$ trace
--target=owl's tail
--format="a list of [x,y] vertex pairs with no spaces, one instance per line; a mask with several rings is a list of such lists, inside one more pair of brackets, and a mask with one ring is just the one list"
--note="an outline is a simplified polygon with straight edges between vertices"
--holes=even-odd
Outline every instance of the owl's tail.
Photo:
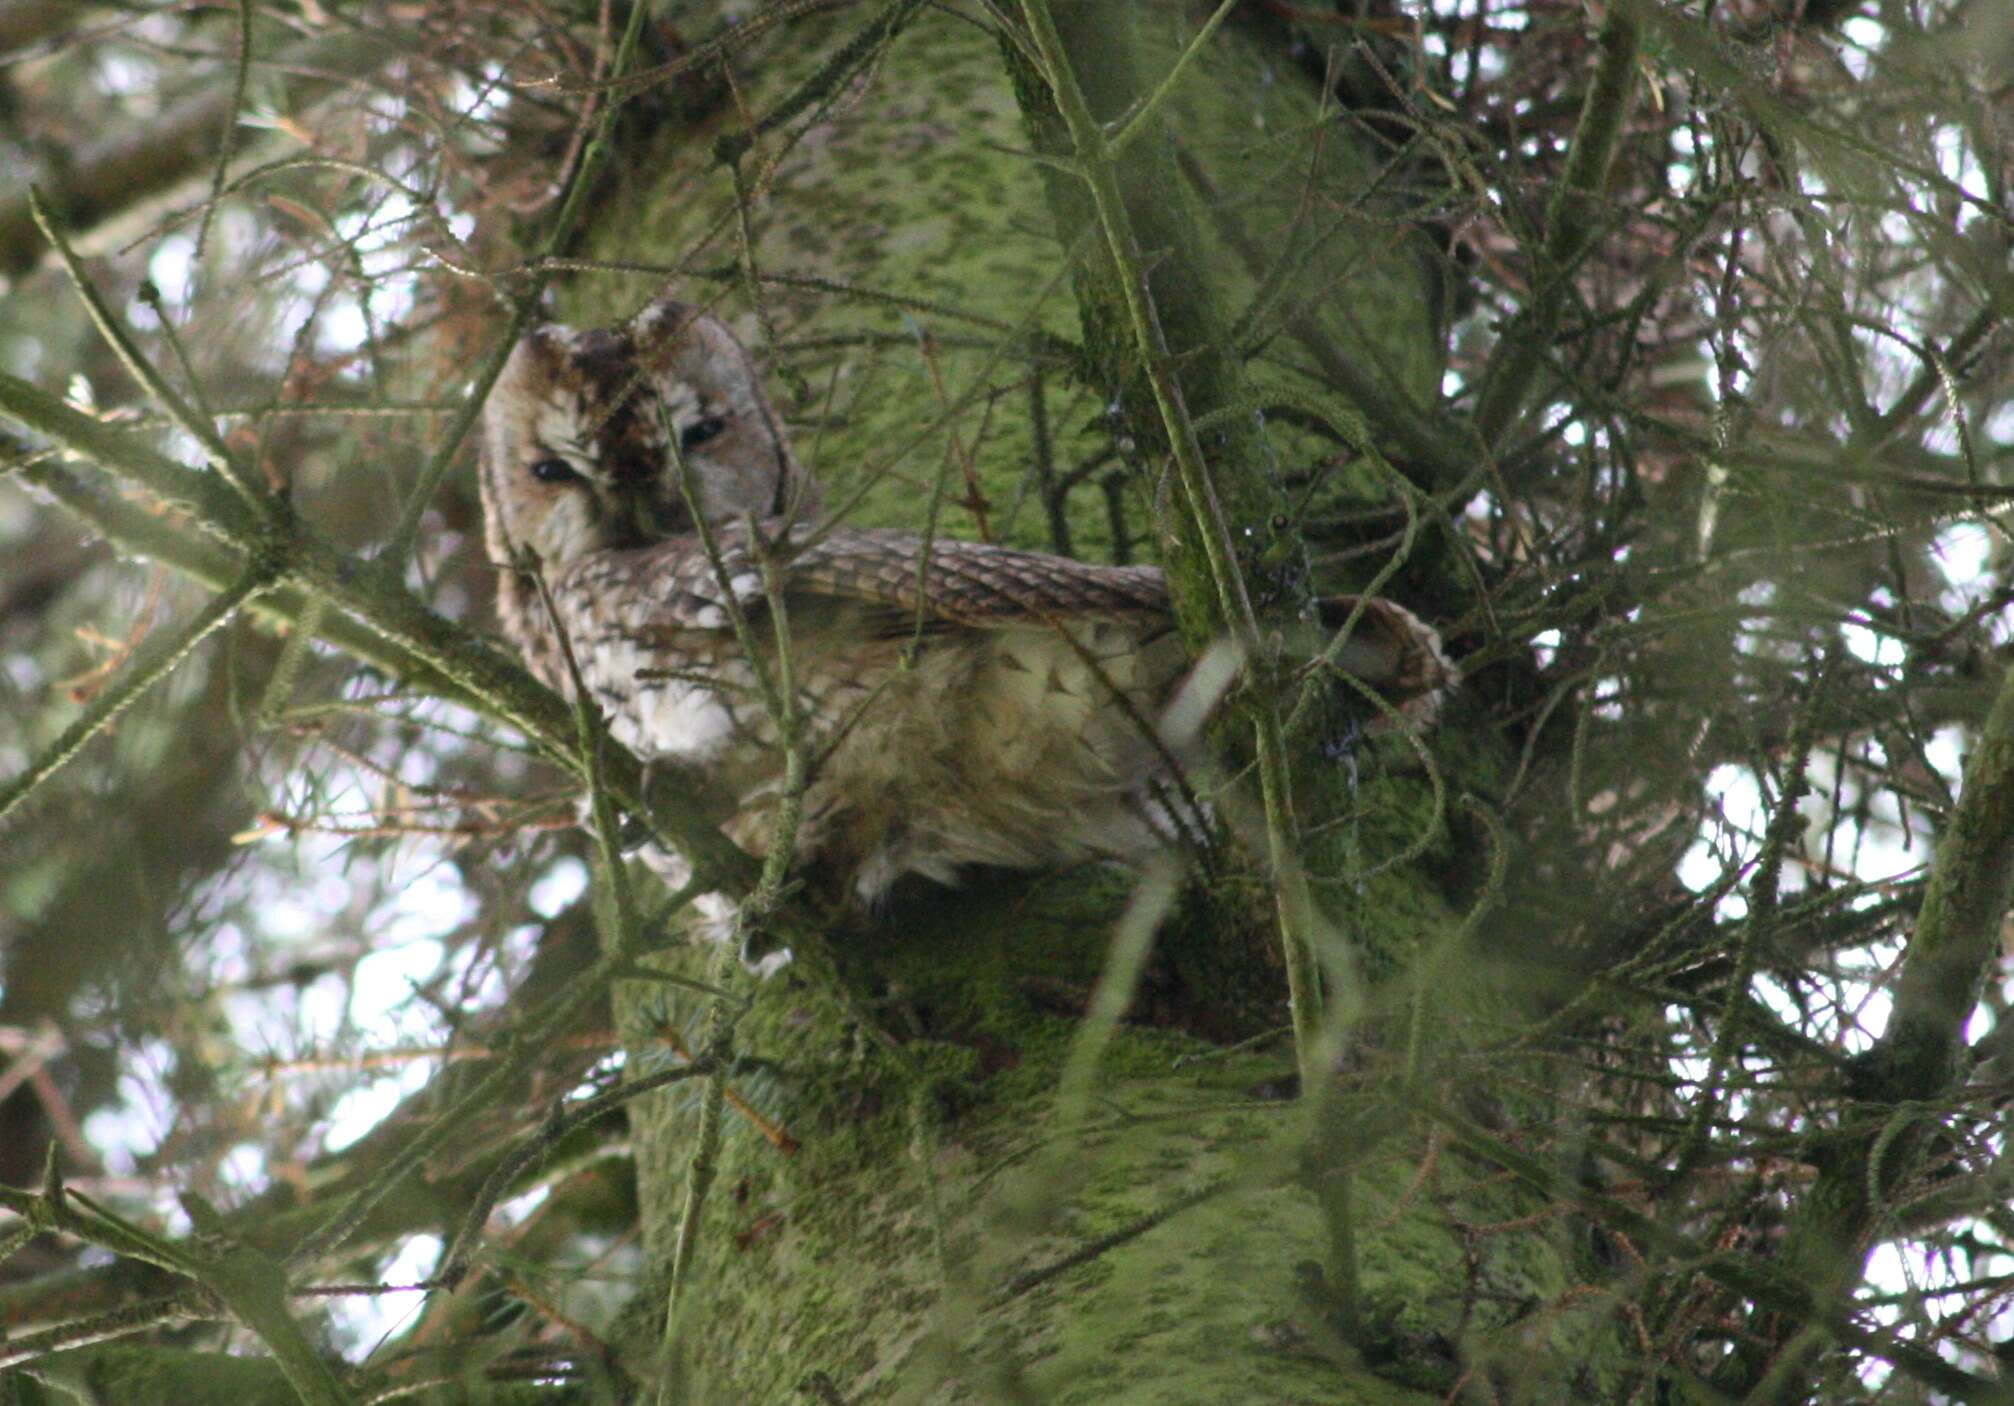
[[[1364,684],[1395,709],[1406,724],[1421,728],[1430,724],[1459,680],[1459,669],[1446,654],[1439,633],[1407,609],[1386,598],[1336,595],[1316,601],[1324,638],[1310,654]],[[1372,729],[1391,725],[1391,719],[1381,716],[1370,723]]]
[[[1362,730],[1375,733],[1399,727],[1421,729],[1430,725],[1459,680],[1459,669],[1446,653],[1438,633],[1410,611],[1385,598],[1336,595],[1317,601],[1317,618],[1287,641],[1291,653],[1330,673],[1331,687],[1343,691],[1349,713],[1361,719]],[[1187,757],[1200,743],[1205,724],[1234,685],[1244,665],[1243,651],[1224,638],[1203,653],[1177,684],[1159,719],[1159,737],[1175,756]],[[1387,706],[1379,709],[1361,697],[1357,684],[1369,689]]]

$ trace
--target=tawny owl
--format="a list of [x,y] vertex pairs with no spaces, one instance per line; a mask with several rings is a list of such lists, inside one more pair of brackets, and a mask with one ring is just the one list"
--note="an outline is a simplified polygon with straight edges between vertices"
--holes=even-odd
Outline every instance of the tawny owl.
[[[786,767],[758,668],[780,687],[771,582],[780,592],[808,765],[796,855],[870,902],[906,873],[951,883],[964,865],[1036,868],[1099,858],[1138,860],[1169,840],[1182,741],[1156,729],[1188,669],[1158,568],[1100,566],[1008,548],[822,524],[819,488],[795,457],[750,356],[718,320],[665,298],[616,331],[540,326],[515,348],[486,406],[481,482],[491,559],[501,567],[499,616],[534,671],[556,690],[573,692],[556,634],[563,630],[614,735],[644,759],[673,758],[702,765],[739,804],[725,831],[751,852],[765,852]],[[1400,606],[1371,600],[1337,660],[1361,679],[1416,711],[1454,677],[1433,632]],[[753,665],[736,638],[729,601],[761,644]],[[713,533],[719,561],[709,558],[688,501]],[[675,857],[651,857],[668,878],[685,877]],[[1336,597],[1323,612],[1340,620],[1356,602]],[[529,574],[534,567],[547,584],[549,611]]]

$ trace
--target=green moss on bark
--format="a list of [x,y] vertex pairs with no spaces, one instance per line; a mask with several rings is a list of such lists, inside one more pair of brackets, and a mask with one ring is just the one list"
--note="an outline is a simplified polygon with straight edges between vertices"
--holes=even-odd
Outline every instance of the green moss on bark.
[[[1387,1075],[1365,1070],[1360,1135],[1334,1151],[1351,1166],[1360,1244],[1361,1338],[1348,1342],[1320,1272],[1326,1238],[1283,1044],[1223,1045],[1285,1022],[1268,894],[1237,878],[1181,910],[1163,937],[1163,954],[1101,1061],[1086,1124],[1066,1137],[1054,1122],[1057,1083],[1128,885],[1099,871],[974,888],[901,908],[843,941],[846,1000],[789,972],[762,987],[738,1030],[735,1090],[800,1144],[786,1156],[732,1111],[696,1257],[683,1350],[691,1402],[793,1401],[809,1373],[824,1373],[848,1402],[971,1400],[1370,1402],[1439,1399],[1462,1369],[1561,1323],[1541,1313],[1568,1281],[1552,1228],[1481,1235],[1534,1209],[1504,1185],[1431,1149],[1425,1133],[1375,1096]],[[762,194],[751,218],[763,316],[743,302],[729,172],[713,163],[714,142],[737,118],[671,131],[622,162],[585,254],[691,268],[685,296],[718,303],[777,372],[784,416],[837,503],[864,489],[854,522],[924,527],[976,536],[964,473],[969,461],[996,538],[1049,544],[1031,468],[1030,347],[1050,349],[1044,382],[1058,475],[1106,453],[1139,471],[1157,460],[1126,421],[1125,350],[1099,316],[1080,317],[1074,236],[1058,240],[1007,66],[979,28],[929,10],[821,123],[765,137],[741,163]],[[1180,93],[1166,162],[1221,307],[1191,332],[1235,376],[1260,341],[1259,375],[1306,379],[1304,361],[1262,309],[1243,349],[1223,338],[1265,281],[1194,208],[1207,202],[1298,262],[1273,288],[1418,389],[1438,377],[1432,328],[1420,316],[1425,263],[1358,199],[1371,171],[1313,94],[1247,36],[1225,35]],[[1426,780],[1401,746],[1367,748],[1341,824],[1353,860],[1335,886],[1337,920],[1349,942],[1390,955],[1390,968],[1458,923],[1427,863],[1458,868]],[[645,1237],[654,1264],[668,1263],[696,1126],[696,1090],[641,1099],[632,1111]],[[792,26],[737,61],[736,90],[756,114],[792,91],[863,18],[858,10]],[[619,1019],[635,1068],[665,1057],[664,1028],[699,1044],[699,1002],[671,986],[631,981],[618,990]],[[1330,449],[1240,422],[1211,453],[1280,456],[1248,479],[1257,502]],[[586,323],[628,312],[657,290],[654,276],[603,275],[575,280],[563,311]],[[1113,549],[1097,470],[1068,499],[1064,516],[1082,556]],[[1188,20],[1174,4],[1146,10],[1144,50],[1171,56]],[[1478,1012],[1445,1011],[1426,1044],[1430,1077]],[[1136,472],[1129,490],[1136,516],[1153,503],[1156,475]],[[708,954],[670,952],[666,969],[703,976]],[[640,1340],[653,1344],[661,1293],[640,1311]],[[1404,849],[1422,862],[1367,873]],[[1084,1262],[1030,1282],[1074,1253]]]

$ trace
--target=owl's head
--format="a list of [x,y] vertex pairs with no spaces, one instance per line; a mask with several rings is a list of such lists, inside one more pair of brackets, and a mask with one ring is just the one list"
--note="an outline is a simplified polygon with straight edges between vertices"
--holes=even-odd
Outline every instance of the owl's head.
[[514,348],[485,406],[481,475],[490,557],[501,566],[529,556],[548,572],[591,551],[643,545],[693,529],[692,516],[680,487],[680,459],[702,516],[710,522],[743,517],[815,519],[820,505],[816,484],[796,461],[749,354],[719,321],[684,303],[660,298],[621,328],[581,330],[557,324],[538,325]]

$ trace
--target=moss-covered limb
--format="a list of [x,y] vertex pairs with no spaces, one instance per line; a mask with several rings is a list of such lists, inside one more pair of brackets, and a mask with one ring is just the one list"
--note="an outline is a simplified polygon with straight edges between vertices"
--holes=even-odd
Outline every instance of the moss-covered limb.
[[[1072,260],[1087,353],[1104,385],[1137,386],[1146,405],[1129,407],[1128,429],[1151,461],[1165,445],[1189,493],[1166,494],[1165,502],[1201,511],[1174,514],[1167,564],[1185,634],[1193,647],[1243,628],[1238,591],[1262,613],[1288,617],[1305,605],[1309,584],[1297,523],[1275,480],[1294,436],[1261,433],[1263,397],[1248,393],[1240,354],[1218,309],[1262,274],[1247,279],[1186,198],[1192,184],[1211,190],[1213,215],[1235,209],[1241,234],[1283,249],[1310,199],[1342,212],[1363,198],[1370,172],[1353,157],[1352,133],[1335,124],[1314,92],[1282,118],[1281,134],[1251,148],[1273,180],[1255,183],[1252,163],[1223,162],[1223,177],[1210,185],[1204,166],[1238,112],[1239,86],[1268,55],[1227,37],[1194,63],[1200,72],[1174,93],[1185,159],[1179,166],[1163,131],[1135,140],[1112,170],[1101,205],[1090,153],[1109,117],[1123,120],[1139,90],[1136,30],[1148,22],[1172,27],[1183,6],[1069,4],[1050,7],[1091,119],[1066,117],[1019,46],[1007,46],[1008,68],[1037,148],[1051,158],[1050,203],[1067,248],[1083,226],[1103,232],[1106,209],[1122,209],[1145,280],[1122,273],[1108,238],[1089,241],[1090,255]],[[1416,267],[1389,225],[1364,213],[1338,216],[1338,236],[1282,257],[1295,271],[1264,285],[1299,301],[1314,326],[1371,328],[1388,365],[1405,367],[1408,391],[1431,395],[1436,337],[1419,310]],[[1258,844],[1268,850],[1298,829],[1321,838],[1303,860],[1311,875],[1332,877],[1354,867],[1340,848],[1345,832],[1325,823],[1352,804],[1341,768],[1303,761],[1262,741],[1237,746],[1255,757],[1274,799],[1261,814],[1275,838]],[[1403,951],[1375,953],[1369,966],[1383,972],[1404,960]],[[1189,432],[1168,437],[1166,406],[1190,420]],[[1178,43],[1155,75],[1197,50]],[[1251,671],[1262,695],[1270,665],[1261,657]],[[1354,319],[1336,295],[1346,284],[1357,307]],[[1172,371],[1173,390],[1153,385],[1159,371]],[[1159,329],[1140,335],[1143,308]],[[1168,355],[1158,367],[1150,346],[1158,340]],[[1206,533],[1197,523],[1223,522],[1222,533]],[[1290,881],[1282,893],[1297,910]]]
[[[1200,277],[1208,286],[1206,303],[1289,324],[1293,339],[1266,339],[1270,354],[1375,413],[1380,440],[1396,447],[1423,480],[1458,482],[1476,456],[1451,435],[1434,432],[1421,408],[1437,398],[1443,351],[1429,244],[1378,187],[1381,176],[1360,131],[1326,102],[1319,84],[1305,79],[1274,80],[1292,62],[1264,37],[1230,26],[1204,53],[1192,43],[1194,10],[1143,0],[1122,5],[1057,5],[1053,11],[1095,115],[1125,120],[1142,84],[1128,74],[1137,69],[1149,87],[1187,57],[1193,75],[1170,92],[1163,117],[1127,129],[1140,134],[1118,166],[1187,386],[1192,362],[1208,354],[1188,351],[1175,331],[1174,316]],[[1151,463],[1162,448],[1102,241],[1073,265],[1093,386],[1118,393],[1133,422],[1128,428]],[[1012,45],[1007,59],[1035,146],[1053,159],[1045,171],[1051,207],[1067,248],[1082,228],[1096,228],[1095,210],[1083,183],[1067,172],[1075,150],[1034,66]],[[1245,544],[1276,570],[1293,560],[1292,543],[1275,540],[1270,519],[1291,507],[1281,500],[1231,504]],[[1302,440],[1276,422],[1260,449],[1257,436],[1223,447],[1257,465],[1257,479],[1266,481],[1302,454]],[[1236,359],[1248,352],[1226,319],[1215,345]],[[1191,411],[1206,413],[1201,384],[1189,386]],[[1223,456],[1215,435],[1204,437],[1213,462]],[[1226,423],[1231,437],[1257,428]],[[1255,85],[1269,94],[1263,103],[1250,97]]]
[[[1215,314],[1215,284],[1199,257],[1200,239],[1167,186],[1123,181],[1119,162],[1078,77],[1090,64],[1110,76],[1112,14],[1071,5],[1077,32],[1067,37],[1045,0],[1022,0],[1036,58],[1104,241],[1104,262],[1079,280],[1079,290],[1117,303],[1125,354],[1142,368],[1181,492],[1176,536],[1188,551],[1170,562],[1171,579],[1192,583],[1174,595],[1188,637],[1239,640],[1257,685],[1240,711],[1257,765],[1265,851],[1277,915],[1301,1087],[1311,1095],[1308,1159],[1325,1260],[1318,1275],[1328,1334],[1339,1344],[1362,1344],[1370,1339],[1356,1201],[1357,1165],[1370,1139],[1344,1136],[1329,1073],[1346,1003],[1336,1000],[1355,984],[1357,967],[1324,926],[1310,883],[1273,661],[1261,652],[1259,597],[1285,614],[1306,606],[1302,547],[1289,518],[1270,523],[1272,534],[1255,554],[1252,507],[1273,490],[1264,469],[1264,447],[1229,334]],[[1315,818],[1341,816],[1351,800],[1334,776],[1315,772],[1300,787]],[[1164,325],[1170,320],[1212,339],[1176,354]],[[1151,276],[1141,224],[1157,225]],[[1390,944],[1383,965],[1412,939],[1410,935]],[[1206,462],[1201,431],[1208,426],[1214,453]],[[1347,834],[1334,834],[1338,852],[1351,848]],[[1243,523],[1242,543],[1233,540],[1233,521]],[[1226,508],[1231,500],[1242,504],[1236,519]],[[1124,93],[1106,93],[1107,106]]]
[[1548,206],[1542,244],[1534,255],[1533,303],[1504,330],[1485,373],[1473,422],[1483,445],[1495,446],[1523,409],[1563,315],[1574,268],[1602,228],[1603,190],[1630,108],[1642,31],[1641,0],[1614,0],[1597,37],[1598,61],[1570,147],[1566,168]]
[[[1330,1231],[1304,1183],[1306,1120],[1290,1104],[1253,1098],[1289,1073],[1278,1042],[1232,1052],[1129,1020],[1099,1052],[1088,1116],[1070,1131],[1055,1096],[1076,1043],[1076,1021],[1020,994],[1098,979],[1100,946],[1080,939],[1106,928],[1125,891],[1112,883],[1109,906],[1087,903],[1080,887],[1054,878],[939,897],[927,912],[906,906],[874,929],[873,969],[906,996],[877,1008],[886,1022],[926,1010],[937,1037],[907,1044],[908,1067],[870,1055],[829,1024],[826,998],[780,978],[746,1017],[740,1039],[765,1057],[743,1085],[755,1103],[803,1138],[799,1155],[782,1158],[740,1119],[728,1118],[715,1184],[737,1188],[733,1200],[717,1196],[698,1265],[708,1316],[693,1340],[692,1402],[782,1400],[809,1371],[825,1370],[848,1402],[989,1401],[988,1381],[1016,1378],[1029,1399],[1134,1406],[1156,1401],[1396,1403],[1445,1399],[1461,1368],[1437,1343],[1498,1360],[1539,1399],[1573,1399],[1564,1363],[1600,1357],[1607,1302],[1553,1319],[1550,1310],[1577,1280],[1557,1256],[1571,1236],[1468,1233],[1542,1212],[1544,1202],[1461,1159],[1433,1159],[1400,1118],[1380,1116],[1381,1142],[1350,1150],[1362,1349],[1351,1346],[1333,1276],[1307,1270]],[[691,1103],[638,1124],[639,1138],[691,1137]],[[938,1145],[924,1151],[906,1114],[919,1097],[939,1113]],[[944,1312],[938,1241],[950,1244],[962,1314]],[[1015,1193],[1052,1161],[1067,1171],[1033,1196]],[[1364,1117],[1365,1095],[1340,1110],[1346,1122]]]
[[[1819,1176],[1795,1205],[1779,1260],[1811,1288],[1815,1309],[1829,1329],[1861,1277],[1868,1247],[1889,1217],[1889,1194],[1915,1171],[1922,1155],[1939,1142],[1938,1105],[1961,1079],[1965,1068],[1964,1030],[1999,954],[2002,928],[2014,888],[2014,671],[2009,671],[1966,764],[1961,796],[1938,842],[1927,893],[1902,960],[1887,1028],[1856,1072],[1855,1099],[1844,1127],[1818,1139]],[[1797,1383],[1772,1379],[1773,1400],[1788,1400]],[[1763,1381],[1761,1363],[1745,1363],[1745,1388]]]
[[[1461,482],[1473,472],[1475,456],[1448,433],[1395,376],[1374,359],[1345,353],[1342,343],[1309,306],[1297,304],[1282,309],[1286,331],[1309,356],[1321,381],[1364,414],[1379,441],[1421,468],[1418,477],[1421,487],[1445,487]],[[1205,196],[1208,214],[1223,244],[1235,253],[1252,279],[1279,278],[1287,266],[1270,244],[1215,195],[1211,179],[1190,151],[1177,153],[1182,175]]]
[[726,133],[715,142],[714,155],[722,163],[733,167],[763,136],[782,128],[815,107],[821,107],[837,99],[844,88],[891,43],[920,7],[920,0],[889,0],[853,37],[835,49],[815,71],[760,118],[750,130]]
[[1269,556],[1286,563],[1278,607],[1290,614],[1307,588],[1293,565],[1306,556],[1297,541],[1273,542],[1268,531],[1286,504],[1266,474],[1267,449],[1255,419],[1241,416],[1213,432],[1208,466],[1193,420],[1246,402],[1243,367],[1230,341],[1216,283],[1166,139],[1135,139],[1123,160],[1109,153],[1104,123],[1120,119],[1142,99],[1138,4],[1068,3],[1023,7],[1042,71],[1014,77],[1038,144],[1072,174],[1051,181],[1061,240],[1070,248],[1083,227],[1100,231],[1076,265],[1074,279],[1088,357],[1121,391],[1143,458],[1171,455],[1192,509],[1160,524],[1173,549],[1165,562],[1179,625],[1195,652],[1228,635],[1253,642],[1256,612],[1238,558],[1262,543]]
[[[1023,8],[1054,100],[1070,140],[1077,174],[1087,186],[1109,264],[1111,287],[1099,291],[1118,300],[1118,330],[1125,338],[1124,356],[1142,367],[1166,443],[1190,506],[1180,535],[1199,552],[1207,574],[1170,564],[1171,580],[1187,577],[1188,591],[1176,590],[1178,616],[1185,596],[1192,606],[1182,624],[1192,643],[1233,636],[1250,649],[1257,641],[1257,614],[1238,564],[1225,496],[1251,497],[1253,445],[1242,444],[1245,456],[1227,453],[1216,474],[1206,465],[1191,410],[1200,417],[1246,400],[1241,367],[1223,348],[1224,337],[1192,232],[1169,206],[1164,187],[1153,201],[1142,197],[1140,176],[1134,173],[1132,199],[1078,73],[1074,54],[1089,55],[1096,40],[1109,107],[1124,91],[1109,88],[1123,64],[1112,61],[1131,47],[1125,35],[1114,36],[1108,27],[1129,22],[1106,14],[1083,26],[1075,47],[1068,45],[1045,0],[1023,0]],[[1142,233],[1156,235],[1157,278],[1150,276]],[[1224,450],[1234,449],[1229,436],[1242,428],[1244,441],[1257,437],[1245,427],[1226,425]],[[1144,232],[1139,225],[1150,221],[1161,228]],[[1168,296],[1156,297],[1156,282]]]
[[1877,1089],[1886,1099],[1935,1098],[1947,1090],[1963,1068],[1963,1032],[1998,952],[2003,921],[2014,886],[2014,671],[2009,671],[1966,764],[1960,800],[1939,842],[1928,891],[1902,963],[1892,1016],[1873,1060]]

